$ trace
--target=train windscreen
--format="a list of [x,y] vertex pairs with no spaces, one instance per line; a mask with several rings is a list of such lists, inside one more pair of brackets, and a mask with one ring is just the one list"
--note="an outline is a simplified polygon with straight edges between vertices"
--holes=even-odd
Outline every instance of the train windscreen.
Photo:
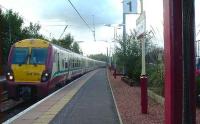
[[30,64],[45,64],[47,56],[47,48],[32,48],[30,58]]
[[14,50],[12,60],[12,64],[25,64],[27,61],[28,56],[29,52],[29,49],[27,48],[14,48]]

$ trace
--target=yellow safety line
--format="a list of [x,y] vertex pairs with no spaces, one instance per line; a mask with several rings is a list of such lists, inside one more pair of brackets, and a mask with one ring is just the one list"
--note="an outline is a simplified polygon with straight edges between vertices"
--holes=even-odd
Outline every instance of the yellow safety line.
[[79,90],[97,71],[94,71],[92,74],[85,79],[84,79],[82,83],[78,83],[78,85],[77,85],[72,89],[63,97],[56,103],[46,112],[42,115],[36,120],[35,119],[34,124],[46,124],[50,123],[50,122],[66,104],[70,103],[69,102],[72,98]]

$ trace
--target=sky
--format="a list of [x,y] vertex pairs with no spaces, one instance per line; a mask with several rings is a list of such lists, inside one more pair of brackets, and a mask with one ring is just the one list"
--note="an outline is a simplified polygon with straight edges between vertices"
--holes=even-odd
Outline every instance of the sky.
[[[41,33],[50,39],[54,38],[58,39],[62,33],[66,25],[69,25],[64,34],[71,33],[74,38],[76,42],[85,41],[80,43],[81,48],[83,51],[84,55],[94,54],[101,53],[106,54],[107,48],[115,45],[106,41],[113,41],[114,28],[103,26],[106,24],[112,24],[113,27],[118,24],[122,24],[122,17],[123,9],[122,0],[70,0],[73,4],[87,23],[89,25],[90,29],[88,27],[81,19],[75,11],[67,0],[0,0],[0,5],[8,9],[12,9],[25,19],[25,26],[30,22],[38,23],[42,26]],[[153,30],[155,34],[155,38],[151,39],[159,46],[163,46],[163,5],[162,0],[144,0],[144,10],[146,11],[147,25],[147,30]],[[136,27],[136,21],[138,14],[126,15],[126,20],[127,32],[128,32]],[[197,31],[200,30],[200,22],[199,15],[197,14],[200,10],[200,0],[196,0],[196,26]],[[94,28],[93,23],[94,22],[96,34],[96,43],[91,31]],[[117,30],[117,34],[122,36],[122,28]]]

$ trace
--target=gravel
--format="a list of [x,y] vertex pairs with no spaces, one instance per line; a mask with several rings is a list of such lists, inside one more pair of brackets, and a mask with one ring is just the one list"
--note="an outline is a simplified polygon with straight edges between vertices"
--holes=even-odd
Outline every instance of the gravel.
[[[119,112],[121,116],[122,120],[124,124],[163,124],[164,122],[164,106],[156,102],[150,98],[148,98],[148,114],[143,114],[141,113],[140,98],[140,87],[135,86],[133,87],[128,86],[127,84],[121,81],[121,76],[117,76],[117,77],[115,80],[112,74],[114,73],[109,71],[108,72],[110,73],[108,73],[111,85],[112,89],[113,87],[113,92],[116,100]],[[200,124],[200,109],[197,109],[196,114],[196,124]]]

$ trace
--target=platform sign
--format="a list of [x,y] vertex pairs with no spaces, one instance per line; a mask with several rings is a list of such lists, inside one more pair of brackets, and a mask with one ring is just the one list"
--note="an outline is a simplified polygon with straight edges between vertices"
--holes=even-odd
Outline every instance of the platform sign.
[[123,3],[123,13],[128,14],[133,14],[137,13],[137,0],[124,0]]
[[136,25],[137,35],[138,37],[142,35],[146,32],[146,15],[144,10],[143,13],[140,15],[136,21]]

